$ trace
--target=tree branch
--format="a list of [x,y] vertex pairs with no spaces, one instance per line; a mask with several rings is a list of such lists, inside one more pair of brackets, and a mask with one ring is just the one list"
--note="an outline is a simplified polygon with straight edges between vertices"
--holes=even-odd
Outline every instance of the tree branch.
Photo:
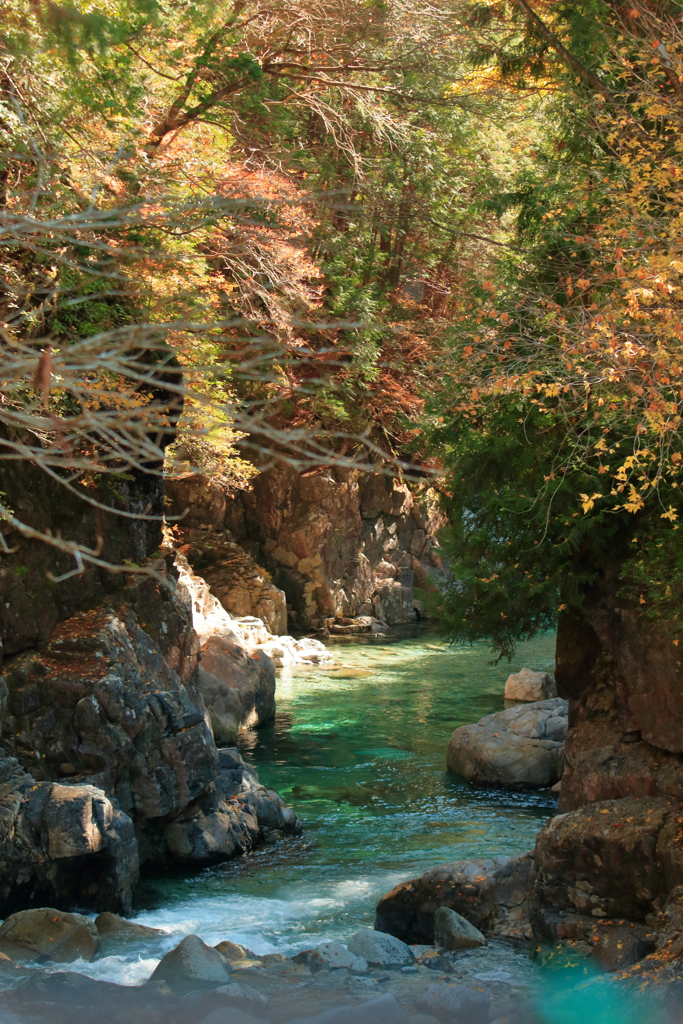
[[526,0],[513,0],[524,11],[530,21],[545,40],[571,69],[587,84],[596,92],[612,103],[619,103],[618,98],[598,77],[594,72],[575,57],[564,45],[559,38],[545,23]]

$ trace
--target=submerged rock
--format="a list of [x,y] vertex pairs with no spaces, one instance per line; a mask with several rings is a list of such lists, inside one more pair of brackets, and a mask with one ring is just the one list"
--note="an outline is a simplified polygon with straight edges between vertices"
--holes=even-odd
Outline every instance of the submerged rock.
[[460,727],[451,735],[447,755],[447,766],[450,771],[476,783],[521,788],[550,786],[561,778],[563,767],[563,747],[567,732],[567,702],[559,697],[508,709],[482,718],[477,724]]
[[523,667],[519,672],[510,674],[506,681],[504,695],[506,700],[512,700],[520,702],[534,702],[546,700],[557,696],[557,690],[554,678],[544,671],[533,671]]
[[160,942],[167,936],[166,932],[131,921],[110,912],[104,912],[97,916],[94,923],[97,933],[99,955],[110,955],[115,952],[134,945],[138,947]]
[[347,1024],[351,1021],[355,1024],[405,1024],[406,1019],[403,1010],[393,995],[387,993],[375,999],[363,1003],[330,1009],[311,1017],[298,1018],[289,1024]]
[[480,931],[465,918],[450,908],[440,906],[435,912],[435,941],[437,946],[447,950],[454,950],[474,948],[486,945],[486,939]]
[[198,1024],[270,1024],[265,1020],[237,1007],[222,1007],[214,1010],[201,1020]]
[[81,914],[68,913],[51,908],[37,908],[16,913],[6,919],[0,927],[0,950],[14,960],[33,961],[37,960],[58,963],[67,963],[78,959],[91,960],[95,954],[97,946],[97,937],[95,925],[89,918]]
[[393,935],[376,930],[364,929],[355,933],[348,941],[348,948],[351,953],[366,960],[368,964],[386,967],[402,966],[414,963],[414,955],[408,946]]
[[248,1012],[235,1007],[222,1007],[214,1010],[201,1020],[198,1024],[270,1024],[267,1021]]

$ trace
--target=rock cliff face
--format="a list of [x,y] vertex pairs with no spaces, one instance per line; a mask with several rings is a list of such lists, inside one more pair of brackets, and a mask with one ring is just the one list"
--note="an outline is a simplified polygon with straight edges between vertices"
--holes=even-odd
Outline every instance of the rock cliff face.
[[569,720],[570,726],[565,750],[566,766],[562,782],[560,810],[571,810],[595,801],[630,796],[666,796],[683,798],[683,657],[670,638],[657,632],[650,621],[635,608],[619,606],[615,598],[616,580],[606,579],[578,613],[562,616],[559,626],[557,648],[557,691],[570,700]]
[[[435,535],[443,520],[427,498],[419,501],[408,486],[382,473],[361,473],[348,469],[323,469],[299,473],[284,465],[265,470],[255,478],[252,490],[228,499],[200,477],[190,477],[171,485],[176,514],[191,510],[179,523],[188,559],[197,571],[206,573],[209,584],[229,612],[261,616],[275,633],[274,621],[281,625],[282,605],[247,566],[238,572],[229,565],[236,558],[235,543],[267,570],[275,587],[284,592],[290,627],[301,629],[329,629],[333,632],[348,628],[350,618],[370,615],[391,625],[414,621],[422,615],[414,588],[430,588],[432,575],[443,570]],[[212,568],[203,568],[210,559]]]
[[569,700],[569,729],[565,749],[565,770],[561,781],[560,814],[539,834],[535,854],[537,873],[531,912],[537,934],[544,939],[584,937],[595,918],[605,924],[618,918],[641,923],[660,911],[683,878],[683,838],[680,805],[683,794],[683,663],[676,644],[637,608],[618,601],[619,579],[615,568],[588,594],[580,612],[563,612],[558,628],[556,678],[559,694]]
[[[145,522],[96,510],[68,492],[47,495],[41,475],[24,466],[3,475],[3,490],[35,528],[58,530],[94,546],[101,535],[102,556],[115,562],[149,563],[153,554],[157,578],[90,568],[78,576],[53,580],[74,568],[69,559],[40,542],[9,536],[15,550],[5,556],[0,586],[4,587],[0,624],[5,651],[0,696],[0,915],[35,903],[129,912],[141,865],[199,864],[227,858],[301,827],[296,816],[275,793],[264,788],[233,747],[221,749],[218,744],[232,744],[240,728],[259,724],[274,714],[274,669],[265,651],[255,660],[228,627],[199,638],[193,626],[193,596],[160,550],[160,521]],[[142,476],[136,481],[126,479],[109,501],[129,512],[161,510],[162,492],[158,478]],[[215,735],[202,693],[199,659],[207,645],[207,668],[202,670],[231,709],[230,727]]]

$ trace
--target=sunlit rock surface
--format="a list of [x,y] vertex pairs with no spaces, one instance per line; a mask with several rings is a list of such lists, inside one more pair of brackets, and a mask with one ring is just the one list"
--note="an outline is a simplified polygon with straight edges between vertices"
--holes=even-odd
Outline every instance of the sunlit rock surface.
[[449,743],[447,754],[447,766],[449,770],[475,783],[523,788],[550,786],[561,778],[563,767],[563,750],[567,729],[567,702],[558,697],[550,700],[521,705],[482,718],[478,723],[461,727],[455,730]]

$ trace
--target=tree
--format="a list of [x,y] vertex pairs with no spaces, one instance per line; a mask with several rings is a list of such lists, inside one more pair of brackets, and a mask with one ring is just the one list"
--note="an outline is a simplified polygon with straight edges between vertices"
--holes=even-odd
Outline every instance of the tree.
[[[496,651],[509,656],[516,641],[554,623],[558,608],[581,603],[588,587],[610,566],[619,566],[623,600],[632,601],[663,624],[677,644],[683,561],[677,521],[680,511],[680,407],[682,398],[680,193],[676,183],[681,175],[680,94],[682,38],[673,9],[661,6],[548,8],[559,47],[524,5],[532,44],[539,36],[561,60],[543,63],[548,89],[554,91],[549,132],[516,190],[498,199],[516,211],[515,236],[524,258],[502,260],[474,290],[475,300],[462,311],[449,360],[450,379],[434,411],[444,422],[432,421],[435,446],[447,452],[449,508],[453,517],[454,581],[440,601],[453,637],[492,637]],[[600,81],[609,84],[609,96],[566,55],[579,18],[592,29],[585,65],[598,53]]]

